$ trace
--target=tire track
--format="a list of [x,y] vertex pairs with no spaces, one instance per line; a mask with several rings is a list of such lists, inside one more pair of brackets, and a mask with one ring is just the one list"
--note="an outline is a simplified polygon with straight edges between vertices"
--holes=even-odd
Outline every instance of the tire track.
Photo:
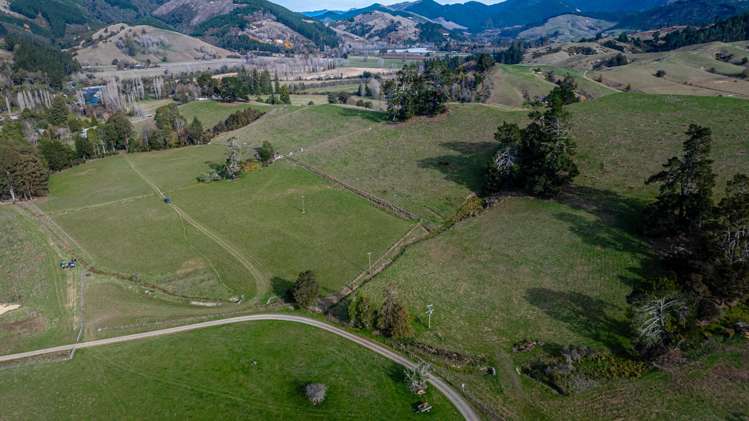
[[[255,280],[256,288],[256,297],[270,290],[270,285],[269,281],[255,265],[236,248],[217,234],[195,220],[183,210],[173,203],[167,204],[174,210],[181,219],[212,240],[220,247],[228,253],[244,267],[252,276]],[[145,182],[162,198],[166,197],[165,193],[154,183],[141,172],[134,165],[127,155],[123,155],[131,169]]]

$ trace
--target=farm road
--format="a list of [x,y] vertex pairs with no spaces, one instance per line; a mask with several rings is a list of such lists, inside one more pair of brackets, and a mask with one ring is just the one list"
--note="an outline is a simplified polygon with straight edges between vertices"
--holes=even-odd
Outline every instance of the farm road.
[[[269,280],[259,271],[255,265],[236,248],[217,234],[195,220],[183,210],[173,203],[168,204],[177,214],[181,219],[209,238],[233,257],[250,273],[255,280],[256,284],[256,295],[260,295],[270,289]],[[160,197],[165,198],[165,193],[154,183],[139,170],[137,168],[126,154],[123,154],[124,158],[134,173],[135,173],[155,191]]]
[[[383,346],[321,321],[300,316],[277,314],[260,314],[258,315],[250,315],[210,321],[141,333],[60,346],[15,354],[0,356],[0,363],[62,352],[70,352],[76,350],[96,347],[151,338],[206,328],[247,322],[256,321],[284,321],[302,324],[323,330],[355,343],[392,361],[406,368],[412,368],[416,365],[410,360]],[[476,421],[480,419],[468,402],[455,390],[443,380],[430,374],[429,381],[434,387],[446,396],[467,421]]]

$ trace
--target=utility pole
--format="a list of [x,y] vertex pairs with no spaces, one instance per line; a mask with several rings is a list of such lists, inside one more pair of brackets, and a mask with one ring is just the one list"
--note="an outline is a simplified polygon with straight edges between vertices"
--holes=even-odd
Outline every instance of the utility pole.
[[301,196],[302,204],[302,213],[303,215],[306,214],[305,204],[304,195]]
[[433,311],[433,305],[428,303],[426,313],[428,317],[428,329],[432,328],[431,327],[431,319]]
[[369,264],[368,264],[370,276],[372,273],[372,261],[371,256],[372,258],[372,252],[368,252],[368,260]]

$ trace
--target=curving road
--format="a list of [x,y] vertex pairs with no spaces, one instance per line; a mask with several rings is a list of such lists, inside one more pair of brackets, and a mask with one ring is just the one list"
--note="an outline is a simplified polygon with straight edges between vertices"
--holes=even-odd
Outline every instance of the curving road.
[[[257,314],[210,321],[117,337],[90,341],[54,347],[21,353],[0,356],[0,363],[56,353],[120,343],[212,327],[254,321],[284,321],[298,323],[321,329],[358,344],[406,368],[412,368],[415,364],[408,359],[378,344],[321,321],[300,316],[277,314]],[[461,395],[445,382],[436,376],[430,375],[429,381],[433,386],[447,397],[466,420],[471,421],[479,421],[479,417]]]

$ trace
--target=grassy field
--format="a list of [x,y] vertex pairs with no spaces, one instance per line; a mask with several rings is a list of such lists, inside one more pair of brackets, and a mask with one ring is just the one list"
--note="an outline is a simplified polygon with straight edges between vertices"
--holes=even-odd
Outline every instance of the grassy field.
[[323,293],[334,292],[368,267],[368,252],[373,252],[373,259],[381,255],[410,228],[410,223],[396,218],[371,206],[368,202],[346,191],[336,188],[304,170],[285,162],[278,162],[272,166],[256,174],[250,174],[235,183],[219,183],[175,192],[172,196],[176,204],[209,228],[251,256],[262,270],[272,277],[273,288],[291,284],[299,272],[310,269],[316,272]]
[[[301,271],[311,269],[317,271],[324,293],[335,291],[365,269],[369,251],[376,258],[409,229],[410,224],[374,208],[361,198],[339,189],[299,168],[282,162],[232,183],[198,184],[195,177],[208,169],[210,163],[222,163],[226,152],[222,145],[213,144],[164,151],[113,157],[85,164],[54,176],[50,196],[44,207],[92,258],[98,270],[166,290],[177,295],[198,299],[227,299],[238,296],[265,298],[270,294],[281,294]],[[131,167],[128,161],[147,179],[173,198],[173,202],[201,225],[198,229],[164,203]],[[226,251],[229,246],[253,265],[258,272],[251,272],[243,262]],[[209,235],[215,233],[230,246],[220,245]],[[305,215],[301,213],[302,195],[305,202]],[[210,234],[199,230],[206,226]]]
[[502,121],[523,121],[525,112],[508,112],[492,106],[452,104],[449,113],[432,119],[421,118],[402,124],[392,124],[384,121],[384,114],[375,112],[329,105],[308,108],[288,113],[278,113],[239,131],[219,137],[216,141],[222,141],[231,136],[236,136],[240,142],[249,146],[256,146],[265,140],[271,141],[280,153],[294,152],[295,157],[343,180],[403,207],[431,221],[440,222],[449,219],[470,193],[481,187],[482,180],[480,172],[494,149],[493,133]]
[[528,68],[520,66],[502,65],[498,65],[489,73],[489,79],[492,85],[492,94],[486,103],[504,105],[518,107],[523,107],[526,102],[544,96],[550,92],[555,86],[554,84],[545,80],[540,76],[536,75]]
[[652,197],[655,188],[645,188],[643,184],[646,178],[660,170],[662,164],[681,150],[682,142],[687,139],[684,133],[692,122],[712,128],[714,141],[712,151],[715,169],[719,176],[717,192],[722,192],[725,180],[738,171],[746,172],[749,159],[749,145],[746,134],[749,130],[749,102],[731,98],[684,96],[661,96],[637,94],[615,94],[594,101],[570,105],[572,133],[578,143],[578,161],[582,172],[576,183],[619,193],[632,197]]
[[[598,98],[615,93],[617,91],[587,78],[584,73],[578,70],[545,65],[528,66],[524,65],[498,65],[489,73],[489,79],[492,85],[492,94],[486,103],[497,104],[515,107],[523,107],[526,102],[547,95],[556,85],[545,79],[544,72],[553,71],[557,76],[562,77],[569,75],[573,77],[577,84],[577,92],[588,100]],[[538,68],[542,72],[535,72]]]
[[10,206],[0,206],[0,224],[2,231],[0,238],[0,304],[19,304],[19,309],[0,315],[0,354],[17,352],[71,341],[75,337],[73,316],[75,297],[73,285],[78,271],[64,272],[57,266],[61,257],[54,248],[50,246],[48,237],[28,218]]
[[272,106],[255,103],[223,103],[211,100],[206,101],[194,101],[179,106],[180,113],[185,118],[188,123],[192,121],[196,116],[205,129],[210,129],[220,122],[225,120],[232,113],[249,108],[255,108],[261,111],[267,111]]
[[408,59],[406,60],[400,59],[372,57],[356,56],[349,56],[345,61],[343,67],[370,68],[379,68],[399,69],[407,64],[418,63],[421,61]]
[[[733,43],[721,43],[717,42],[685,47],[671,52],[635,55],[633,62],[629,65],[610,68],[590,73],[591,78],[601,77],[605,84],[617,86],[620,90],[628,84],[633,91],[656,94],[672,94],[714,96],[722,95],[749,98],[749,82],[738,76],[745,70],[746,66],[716,60],[716,53],[727,53],[734,54],[734,61],[738,61],[749,55],[746,48],[749,43],[745,42]],[[654,76],[659,69],[667,73],[661,78]]]
[[[620,355],[631,351],[626,296],[635,284],[660,272],[646,243],[638,236],[637,219],[642,206],[654,197],[654,190],[643,185],[648,175],[658,171],[663,161],[679,152],[689,122],[712,126],[715,140],[713,156],[721,190],[727,177],[748,167],[749,147],[744,136],[749,129],[749,103],[737,99],[617,94],[570,106],[573,134],[578,144],[578,160],[582,174],[575,186],[554,202],[513,196],[479,217],[463,222],[437,237],[410,247],[395,264],[364,287],[365,293],[378,300],[385,286],[393,283],[414,316],[418,339],[434,346],[485,357],[499,369],[499,380],[477,373],[450,371],[456,382],[466,382],[471,392],[498,410],[507,410],[519,417],[557,417],[560,410],[572,419],[609,417],[606,406],[610,399],[618,414],[626,419],[647,416],[639,409],[618,404],[613,389],[602,388],[596,393],[564,400],[555,399],[548,392],[512,369],[525,358],[510,352],[512,344],[525,338],[539,339],[550,345],[584,344]],[[702,399],[706,406],[698,412],[708,417],[723,416],[729,407],[746,410],[745,405],[722,399],[703,389],[671,391],[657,409],[677,417],[690,415],[690,399]],[[452,169],[463,177],[446,179],[464,188],[471,186],[461,180],[480,180],[482,156],[462,153]],[[643,387],[664,392],[672,382],[671,377],[657,374],[642,380]],[[639,382],[629,381],[611,387],[645,403],[653,400],[638,394]],[[435,306],[431,330],[426,329],[423,316],[427,303]],[[721,387],[744,387],[738,379],[725,380]]]
[[[101,418],[166,419],[201,419],[219,417],[226,419],[430,419],[451,420],[460,418],[451,405],[442,395],[430,391],[427,398],[434,407],[431,415],[416,415],[412,407],[418,400],[408,391],[401,368],[363,348],[327,333],[309,327],[273,322],[260,322],[203,330],[166,337],[79,351],[73,361],[25,366],[4,370],[0,393],[3,398],[3,416],[12,419],[97,419]],[[318,407],[311,406],[303,394],[304,384],[319,382],[328,385],[327,399]]]

